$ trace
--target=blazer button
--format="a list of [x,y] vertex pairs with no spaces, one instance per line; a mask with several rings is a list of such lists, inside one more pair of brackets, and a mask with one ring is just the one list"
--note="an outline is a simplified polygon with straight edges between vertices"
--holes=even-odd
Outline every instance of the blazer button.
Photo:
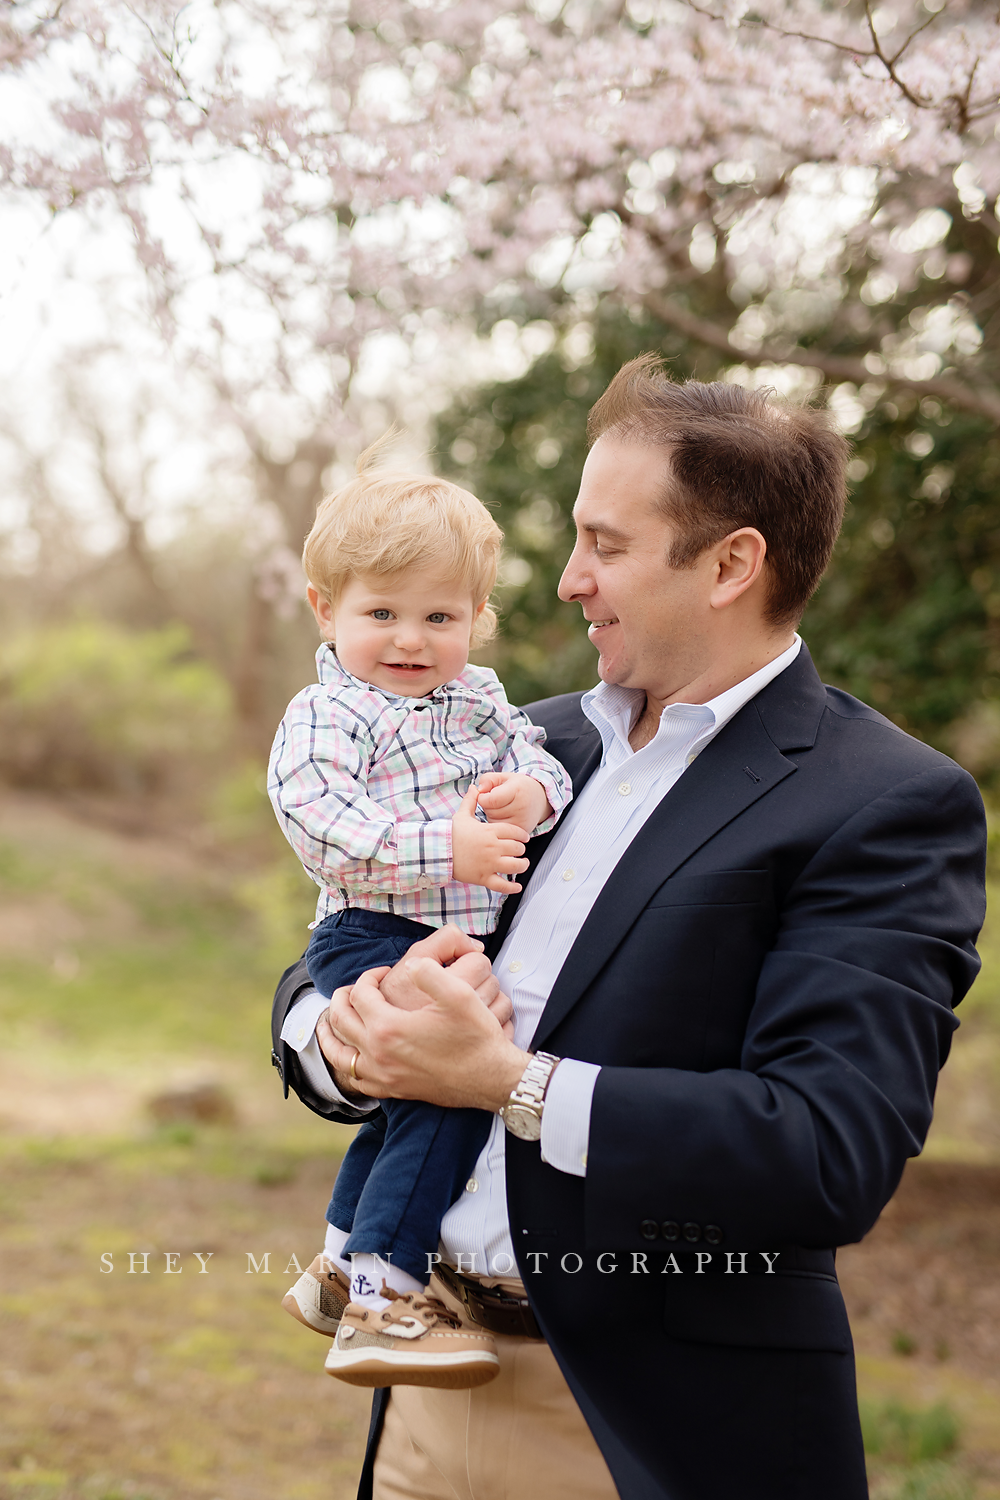
[[682,1233],[685,1240],[692,1243],[699,1241],[702,1234],[701,1226],[693,1222],[688,1222],[683,1225]]
[[712,1245],[720,1245],[724,1239],[724,1235],[723,1231],[719,1226],[713,1225],[709,1225],[705,1227],[704,1235],[707,1242]]
[[661,1232],[664,1239],[671,1242],[677,1241],[680,1236],[680,1229],[678,1224],[673,1221],[665,1221],[661,1227]]
[[659,1232],[659,1228],[657,1222],[650,1219],[646,1219],[641,1222],[639,1228],[640,1235],[645,1239],[650,1240],[656,1239]]

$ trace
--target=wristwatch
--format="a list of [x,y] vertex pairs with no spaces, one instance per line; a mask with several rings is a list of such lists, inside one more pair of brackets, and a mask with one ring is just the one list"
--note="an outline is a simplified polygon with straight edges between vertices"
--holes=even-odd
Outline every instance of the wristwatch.
[[539,1052],[532,1056],[521,1078],[507,1101],[499,1110],[499,1115],[508,1131],[520,1139],[531,1141],[539,1140],[541,1135],[542,1117],[545,1093],[553,1072],[561,1059],[550,1054]]

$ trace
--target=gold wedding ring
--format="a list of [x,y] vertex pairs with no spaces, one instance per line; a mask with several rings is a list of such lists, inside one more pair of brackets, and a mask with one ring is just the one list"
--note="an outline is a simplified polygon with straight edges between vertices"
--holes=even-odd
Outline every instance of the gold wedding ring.
[[356,1064],[359,1058],[360,1054],[359,1050],[355,1050],[354,1055],[351,1061],[349,1069],[349,1074],[351,1079],[356,1082],[360,1081],[356,1072]]

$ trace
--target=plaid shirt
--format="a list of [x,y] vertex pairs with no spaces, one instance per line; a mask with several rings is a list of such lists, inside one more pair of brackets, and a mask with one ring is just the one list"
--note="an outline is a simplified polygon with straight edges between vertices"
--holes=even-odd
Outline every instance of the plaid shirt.
[[452,818],[469,786],[489,771],[521,772],[542,784],[554,813],[536,831],[547,831],[572,798],[569,778],[559,763],[541,748],[546,733],[510,704],[494,671],[469,665],[460,676],[423,697],[401,697],[356,679],[342,668],[331,647],[325,644],[316,652],[320,682],[303,690],[291,702],[275,738],[269,766],[268,791],[283,831],[311,878],[321,887],[316,919],[350,906],[391,913],[436,927],[452,922],[469,933],[483,935],[495,929],[503,896],[481,887],[459,883],[452,879]]

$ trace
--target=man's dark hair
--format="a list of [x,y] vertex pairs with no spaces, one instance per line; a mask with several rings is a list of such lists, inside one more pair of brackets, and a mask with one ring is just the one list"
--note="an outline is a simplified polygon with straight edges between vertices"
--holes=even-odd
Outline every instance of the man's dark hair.
[[740,527],[756,527],[767,543],[767,619],[777,624],[796,624],[828,564],[842,522],[846,498],[845,469],[850,447],[818,409],[777,402],[772,390],[750,390],[731,383],[673,382],[663,369],[660,357],[650,352],[630,361],[620,369],[588,415],[589,443],[606,434],[645,446],[662,446],[669,452],[669,471],[661,508],[676,532],[667,562],[673,567],[689,567],[704,550]]

